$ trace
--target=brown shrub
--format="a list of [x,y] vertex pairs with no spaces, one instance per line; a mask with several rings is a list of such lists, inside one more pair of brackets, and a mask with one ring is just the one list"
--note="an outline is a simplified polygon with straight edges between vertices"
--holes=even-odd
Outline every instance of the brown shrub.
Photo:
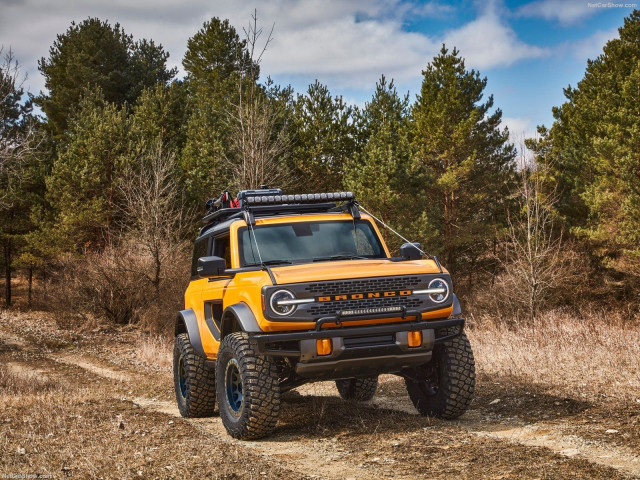
[[189,263],[188,253],[183,248],[175,250],[166,260],[158,283],[154,283],[155,267],[153,260],[144,249],[132,242],[126,242],[116,247],[112,246],[99,253],[90,253],[79,259],[67,259],[62,265],[57,281],[56,304],[52,307],[74,315],[79,315],[86,318],[95,317],[117,324],[140,324],[143,328],[156,332],[164,332],[173,322],[177,311],[182,309],[184,290],[188,281]]
[[[463,306],[466,314],[473,316],[486,316],[506,322],[532,321],[532,311],[534,317],[556,309],[568,307],[574,310],[585,305],[585,298],[590,298],[593,291],[593,269],[589,264],[587,254],[574,243],[566,242],[554,253],[553,257],[545,267],[543,274],[536,278],[532,278],[526,268],[520,262],[495,259],[500,269],[492,275],[484,275],[482,280],[471,293],[462,295]],[[535,288],[536,292],[532,305],[532,292]],[[495,256],[503,255],[500,248]]]

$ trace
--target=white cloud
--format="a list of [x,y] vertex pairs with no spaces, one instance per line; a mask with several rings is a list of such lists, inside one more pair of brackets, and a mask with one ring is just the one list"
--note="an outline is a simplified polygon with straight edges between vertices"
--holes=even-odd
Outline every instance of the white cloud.
[[455,8],[449,5],[443,4],[433,1],[424,4],[412,5],[408,10],[408,14],[417,16],[422,17],[444,17],[454,12]]
[[572,24],[581,20],[594,13],[598,9],[589,8],[587,0],[539,0],[524,5],[516,11],[516,16],[542,18],[552,21],[557,21],[563,24]]
[[541,57],[546,55],[550,52],[546,49],[524,43],[518,39],[516,33],[504,22],[495,4],[489,3],[484,11],[474,20],[458,29],[451,30],[444,35],[444,42],[449,46],[456,46],[466,60],[467,65],[481,69],[488,69],[497,67],[508,66],[524,59]]
[[[599,30],[588,37],[579,41],[568,44],[568,48],[572,56],[579,60],[585,61],[588,59],[594,59],[602,53],[604,47],[609,40],[619,37],[618,28],[614,28],[609,30]],[[567,46],[566,45],[560,50],[566,50]]]
[[[402,27],[406,20],[415,16],[440,17],[451,13],[453,8],[435,1],[423,3],[404,0],[269,0],[257,4],[260,23],[267,29],[275,22],[274,39],[264,58],[263,70],[266,74],[311,80],[317,78],[335,88],[371,88],[382,73],[395,80],[398,85],[419,81],[421,71],[445,41],[449,47],[458,46],[469,67],[486,69],[510,65],[520,60],[544,55],[546,50],[521,42],[494,7],[481,11],[476,19],[456,29],[448,31],[443,37],[408,31]],[[115,0],[97,3],[80,0],[57,1],[53,0],[0,0],[0,45],[12,48],[30,76],[26,86],[34,93],[44,88],[43,80],[37,69],[37,60],[46,55],[57,34],[65,32],[72,20],[81,21],[91,15],[121,23],[125,30],[138,38],[152,38],[170,52],[169,66],[180,68],[187,41],[207,20],[214,16],[228,18],[239,31],[247,23],[256,3],[248,0],[197,0],[186,2],[171,0]]]
[[526,138],[535,138],[536,134],[536,125],[532,120],[526,117],[502,117],[502,125],[508,127],[510,140],[513,143],[519,148]]

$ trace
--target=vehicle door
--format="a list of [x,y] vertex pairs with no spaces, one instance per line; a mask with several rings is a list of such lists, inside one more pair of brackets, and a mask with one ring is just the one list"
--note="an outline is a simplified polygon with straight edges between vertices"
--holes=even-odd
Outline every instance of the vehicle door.
[[[207,328],[215,340],[210,352],[206,348],[205,351],[208,355],[217,353],[221,335],[221,319],[224,307],[223,304],[223,298],[227,287],[233,277],[226,275],[222,275],[208,278],[202,289],[202,304],[205,323]],[[212,255],[224,258],[226,262],[227,268],[231,268],[231,253],[229,232],[225,234],[213,237],[212,250]]]

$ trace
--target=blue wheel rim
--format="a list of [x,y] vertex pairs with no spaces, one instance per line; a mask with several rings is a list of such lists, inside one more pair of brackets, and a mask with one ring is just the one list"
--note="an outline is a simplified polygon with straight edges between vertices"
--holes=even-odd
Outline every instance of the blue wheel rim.
[[187,388],[186,383],[186,371],[184,366],[183,357],[181,356],[180,355],[178,369],[179,385],[180,391],[182,395],[183,398],[186,397],[186,392]]
[[243,390],[242,381],[237,360],[232,358],[227,365],[225,377],[225,382],[227,402],[232,412],[235,416],[239,416],[243,405]]

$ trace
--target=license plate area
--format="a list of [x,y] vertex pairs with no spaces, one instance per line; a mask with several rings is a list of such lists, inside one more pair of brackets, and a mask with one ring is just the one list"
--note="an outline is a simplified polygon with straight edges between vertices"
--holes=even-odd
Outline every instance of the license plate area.
[[343,342],[346,349],[354,348],[369,347],[387,345],[391,345],[395,344],[395,334],[387,334],[385,335],[381,335],[358,337],[352,337],[344,338]]

